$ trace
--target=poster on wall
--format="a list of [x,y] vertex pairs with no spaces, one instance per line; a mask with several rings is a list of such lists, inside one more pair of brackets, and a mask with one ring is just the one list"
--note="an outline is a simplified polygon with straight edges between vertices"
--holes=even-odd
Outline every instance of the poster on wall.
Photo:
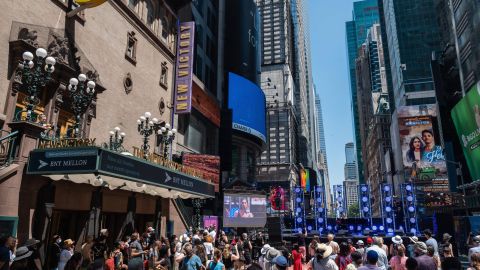
[[429,207],[452,205],[452,200],[449,191],[447,168],[443,149],[438,135],[437,122],[437,108],[436,104],[425,105],[403,106],[398,108],[398,119],[405,177],[416,184],[422,190],[424,197],[424,206]]
[[469,171],[473,181],[480,180],[480,82],[479,82],[471,88],[466,95],[452,110],[451,115],[462,147]]

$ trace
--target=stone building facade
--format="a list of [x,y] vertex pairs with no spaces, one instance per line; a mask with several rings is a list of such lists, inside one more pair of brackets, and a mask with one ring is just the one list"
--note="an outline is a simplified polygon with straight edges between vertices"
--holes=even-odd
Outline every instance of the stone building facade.
[[[127,151],[142,144],[142,138],[137,130],[137,118],[148,111],[162,123],[178,123],[172,112],[172,98],[174,86],[177,22],[176,11],[182,3],[175,1],[125,0],[108,1],[100,6],[84,10],[72,17],[67,16],[73,1],[61,0],[0,1],[0,39],[3,44],[0,48],[0,58],[4,62],[0,67],[0,104],[3,135],[16,130],[20,131],[11,165],[0,168],[0,219],[12,219],[20,244],[32,236],[48,242],[48,235],[61,234],[64,239],[71,238],[79,243],[86,234],[98,234],[99,227],[111,229],[112,241],[121,236],[130,212],[134,216],[132,229],[143,232],[147,226],[156,226],[160,233],[181,233],[185,231],[186,224],[174,199],[182,196],[182,192],[152,192],[135,182],[116,187],[106,184],[95,185],[94,177],[80,183],[61,176],[26,175],[25,171],[30,151],[36,148],[46,125],[55,128],[48,134],[60,137],[65,136],[74,123],[74,116],[71,108],[72,98],[68,90],[69,79],[83,73],[87,75],[87,79],[96,82],[96,95],[81,119],[80,134],[85,138],[95,138],[97,146],[109,140],[109,131],[118,126],[126,135],[123,145]],[[24,93],[17,67],[24,51],[34,52],[40,46],[57,60],[51,81],[41,91],[35,113],[44,123],[28,123],[21,121]],[[153,135],[150,139],[151,152],[160,152],[155,146],[158,138]],[[39,231],[37,224],[44,224],[40,217],[49,219],[44,231]],[[210,119],[218,119],[220,115],[213,115],[207,109]],[[177,151],[177,142],[173,144],[173,154]],[[198,93],[195,100],[203,98]]]

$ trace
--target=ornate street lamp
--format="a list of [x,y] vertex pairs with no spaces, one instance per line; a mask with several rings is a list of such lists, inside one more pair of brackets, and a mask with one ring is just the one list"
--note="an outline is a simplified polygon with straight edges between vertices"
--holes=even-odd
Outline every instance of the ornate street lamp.
[[148,155],[148,152],[150,147],[148,143],[149,139],[150,136],[156,132],[159,128],[158,119],[156,118],[151,119],[151,113],[149,112],[145,112],[144,116],[140,116],[138,120],[137,119],[138,129],[137,127],[139,134],[143,136],[143,143],[142,147],[143,155],[144,159],[147,159]]
[[75,115],[74,137],[79,138],[80,134],[79,129],[82,115],[85,113],[88,107],[91,103],[94,97],[95,91],[95,82],[91,81],[86,82],[87,78],[85,74],[80,74],[77,79],[72,77],[69,82],[70,83],[68,88],[70,92],[72,99],[72,108]]
[[160,142],[163,147],[163,156],[166,160],[167,157],[169,144],[170,145],[173,141],[175,137],[176,131],[176,129],[171,129],[171,128],[170,124],[166,123],[165,126],[160,128],[157,133],[159,137]]
[[[24,52],[22,56],[24,61],[18,65],[22,70],[22,77],[21,79],[23,87],[27,95],[24,101],[27,107],[18,114],[15,118],[20,121],[24,120],[31,122],[36,122],[36,117],[33,116],[34,109],[40,102],[38,96],[41,91],[50,80],[54,70],[54,66],[56,62],[55,58],[51,57],[52,56],[47,57],[47,51],[42,48],[38,48],[35,53],[36,55],[36,65],[33,61],[34,57],[32,53],[28,51]],[[22,119],[21,114],[26,111],[26,118]]]
[[115,127],[114,130],[109,132],[110,136],[109,138],[109,142],[107,148],[110,150],[118,152],[124,151],[124,149],[122,144],[126,135],[124,132],[120,132],[120,128],[119,127]]

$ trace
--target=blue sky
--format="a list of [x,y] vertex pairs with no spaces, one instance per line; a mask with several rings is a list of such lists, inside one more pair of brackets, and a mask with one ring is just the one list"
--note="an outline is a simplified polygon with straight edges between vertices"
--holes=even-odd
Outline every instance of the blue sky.
[[330,178],[331,185],[342,183],[344,176],[345,153],[344,149],[345,143],[353,141],[352,120],[347,56],[345,28],[345,22],[352,19],[353,0],[308,0],[308,8],[310,23],[311,53],[312,59],[313,78],[320,96],[322,104]]

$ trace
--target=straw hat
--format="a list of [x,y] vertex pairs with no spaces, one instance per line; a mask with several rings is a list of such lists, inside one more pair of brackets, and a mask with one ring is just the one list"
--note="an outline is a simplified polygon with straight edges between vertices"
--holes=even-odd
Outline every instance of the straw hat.
[[267,251],[272,247],[268,244],[265,244],[261,249],[261,253],[262,255],[266,255]]
[[40,241],[35,239],[36,238],[30,238],[32,239],[28,239],[25,243],[24,246],[29,247],[37,244],[41,242]]
[[396,244],[402,244],[403,242],[402,238],[400,236],[396,235],[397,236],[392,237],[392,242]]
[[450,234],[446,233],[444,233],[443,236],[443,241],[447,241],[451,239],[452,237]]
[[324,244],[318,244],[315,250],[315,253],[317,253],[321,254],[323,258],[325,258],[329,257],[332,253],[333,250],[331,246],[328,246]]

